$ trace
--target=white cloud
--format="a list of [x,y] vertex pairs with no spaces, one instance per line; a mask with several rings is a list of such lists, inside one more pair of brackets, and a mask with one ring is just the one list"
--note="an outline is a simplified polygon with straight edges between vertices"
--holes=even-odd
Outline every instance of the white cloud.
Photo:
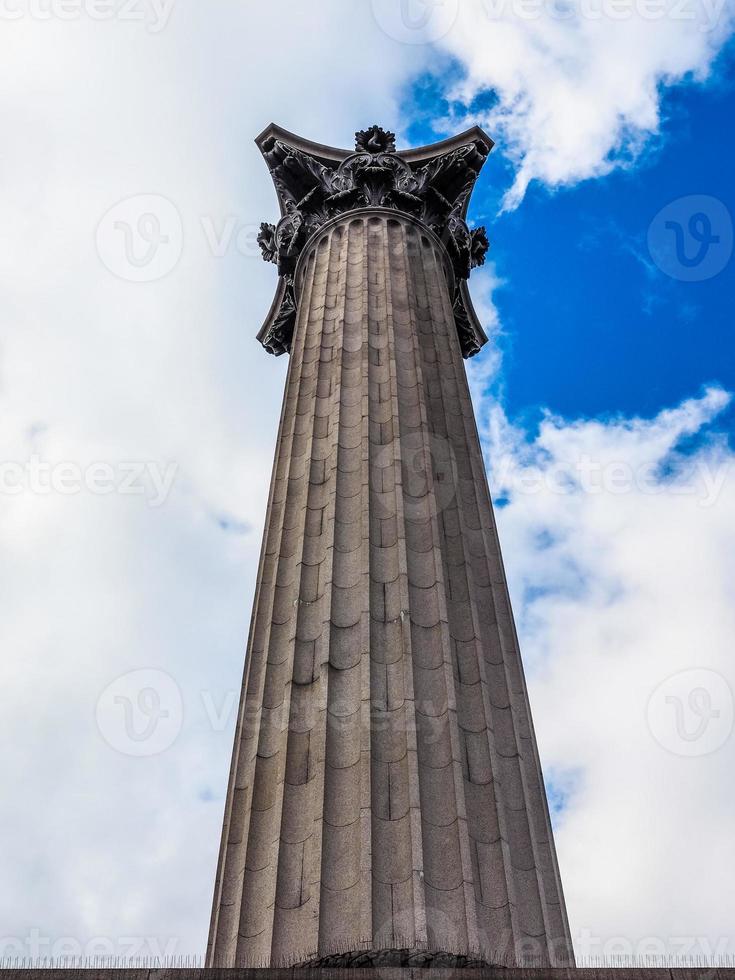
[[547,414],[535,434],[513,425],[488,387],[481,357],[472,371],[481,434],[494,496],[506,504],[496,511],[547,779],[565,798],[555,834],[578,957],[626,954],[723,956],[735,952],[731,916],[735,894],[730,868],[735,857],[731,831],[735,795],[730,776],[735,761],[732,581],[735,573],[735,455],[717,432],[717,418],[730,401],[729,394],[715,387],[651,418],[565,419]]
[[496,99],[491,107],[469,114],[499,140],[516,165],[515,182],[506,197],[506,207],[517,206],[532,179],[554,187],[601,175],[635,158],[660,129],[662,92],[669,86],[686,79],[704,81],[733,26],[733,8],[726,0],[588,0],[460,0],[456,21],[440,42],[461,64],[465,74],[451,94],[467,107],[478,94],[492,90]]

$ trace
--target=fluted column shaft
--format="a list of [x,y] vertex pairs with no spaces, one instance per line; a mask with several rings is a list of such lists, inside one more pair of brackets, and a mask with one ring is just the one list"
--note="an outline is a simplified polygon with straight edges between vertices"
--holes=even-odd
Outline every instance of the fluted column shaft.
[[503,567],[448,286],[451,275],[444,246],[422,225],[400,212],[376,209],[350,213],[324,227],[303,250],[297,274],[298,310],[280,427],[227,802],[210,940],[210,962],[293,964],[360,949],[427,949],[511,963],[527,956],[553,962],[567,951],[568,931],[543,784]]

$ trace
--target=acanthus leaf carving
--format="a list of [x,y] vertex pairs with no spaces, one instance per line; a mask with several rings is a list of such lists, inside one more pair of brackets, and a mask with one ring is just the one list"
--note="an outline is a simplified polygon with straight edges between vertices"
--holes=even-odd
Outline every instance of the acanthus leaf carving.
[[277,257],[278,251],[276,241],[276,226],[270,223],[262,222],[257,238],[257,242],[261,250],[263,258],[266,262],[270,262],[277,263]]
[[484,265],[487,252],[489,249],[489,241],[485,228],[481,226],[471,231],[472,244],[471,245],[471,268],[473,269]]
[[289,351],[296,322],[297,307],[292,276],[286,276],[281,278],[281,283],[272,312],[259,336],[262,345],[271,354],[279,356]]
[[[266,337],[277,331],[278,337],[268,348],[280,353],[289,348],[296,306],[292,278],[301,252],[308,239],[330,219],[356,209],[374,207],[394,209],[417,217],[445,243],[457,280],[467,280],[473,268],[483,264],[489,243],[484,228],[469,229],[464,216],[470,194],[490,147],[477,138],[420,163],[411,164],[396,152],[394,134],[376,125],[356,133],[355,151],[338,162],[314,155],[275,137],[268,137],[261,147],[280,199],[283,215],[277,225],[263,224],[258,239],[265,260],[277,263],[280,276],[289,281],[283,293],[284,315],[276,314]],[[476,318],[467,314],[458,283],[454,298],[457,327],[465,357],[476,353],[478,332],[472,328]]]

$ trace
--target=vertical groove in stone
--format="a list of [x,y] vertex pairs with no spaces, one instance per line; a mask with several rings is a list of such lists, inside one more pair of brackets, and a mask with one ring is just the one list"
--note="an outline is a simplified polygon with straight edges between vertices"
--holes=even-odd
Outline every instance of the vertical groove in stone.
[[[262,547],[233,753],[229,790],[226,804],[221,852],[217,876],[208,953],[211,961],[215,956],[223,962],[234,961],[237,952],[238,930],[243,893],[243,882],[250,820],[259,728],[262,716],[263,691],[266,669],[266,653],[270,629],[275,580],[283,534],[284,515],[296,417],[296,406],[299,395],[304,330],[294,345],[287,377]],[[307,267],[311,274],[316,262],[316,253],[311,252]],[[306,318],[302,310],[300,322]]]
[[483,632],[482,620],[485,610],[482,596],[471,577],[474,555],[482,556],[483,548],[478,546],[479,525],[467,493],[469,447],[461,423],[461,407],[454,382],[460,366],[451,312],[441,300],[435,308],[435,334],[442,339],[443,358],[432,404],[432,417],[451,447],[454,476],[451,493],[441,514],[443,556],[449,588],[449,617],[458,692],[458,725],[462,748],[470,856],[474,867],[472,881],[481,948],[507,955],[502,937],[513,938],[513,926],[509,895],[510,875],[504,852],[504,815],[497,802],[496,762],[498,751],[492,708],[482,654],[487,638]]
[[312,465],[311,454],[317,375],[320,362],[329,255],[326,243],[319,245],[313,273],[314,279],[312,301],[301,317],[301,367],[298,377],[298,395],[280,553],[273,597],[273,608],[268,648],[268,661],[254,778],[253,801],[243,887],[237,955],[237,961],[267,962],[271,955],[287,741],[295,647],[295,606],[298,596],[298,564],[304,537],[305,505]]
[[370,368],[370,349],[368,340],[370,283],[367,253],[367,221],[360,217],[362,249],[362,267],[359,275],[362,285],[361,304],[362,342],[360,366],[362,419],[361,466],[362,500],[363,509],[360,520],[361,534],[361,567],[364,575],[363,582],[364,591],[361,624],[361,636],[364,642],[361,652],[361,884],[362,912],[360,921],[363,940],[368,949],[372,945],[374,912],[373,895],[372,781],[372,700],[371,679],[372,667],[370,581],[370,555],[372,518],[370,510],[370,460],[369,443],[370,421],[370,403],[373,393],[369,380]]
[[[406,536],[406,518],[411,499],[406,494],[406,458],[412,455],[411,439],[405,443],[401,422],[402,389],[399,385],[399,365],[401,361],[397,348],[398,338],[410,312],[407,266],[402,260],[405,242],[392,238],[390,229],[400,228],[400,223],[384,219],[375,223],[382,233],[382,248],[386,271],[386,343],[390,377],[390,397],[392,453],[392,464],[395,477],[395,504],[397,535],[397,584],[399,591],[400,621],[396,621],[397,639],[401,658],[400,675],[404,686],[405,708],[403,718],[406,736],[405,788],[401,787],[399,796],[393,772],[390,784],[391,800],[394,818],[407,806],[410,832],[410,876],[402,890],[404,898],[394,909],[393,931],[397,945],[409,948],[426,947],[428,943],[424,877],[423,833],[421,811],[417,727],[417,703],[414,683],[409,567]],[[396,804],[396,797],[404,801],[402,807]]]
[[425,829],[427,872],[427,916],[434,919],[433,932],[436,940],[468,951],[479,947],[474,899],[468,900],[467,889],[472,889],[473,879],[469,841],[466,822],[462,765],[463,749],[463,704],[456,684],[452,653],[452,639],[456,626],[451,594],[452,580],[446,573],[441,522],[442,511],[454,501],[453,450],[448,438],[444,412],[435,410],[435,405],[441,405],[442,376],[452,367],[448,362],[445,338],[440,334],[441,282],[427,275],[435,247],[413,227],[407,233],[411,254],[415,256],[411,304],[418,314],[417,344],[425,398],[425,416],[421,429],[429,436],[425,449],[427,519],[431,521],[432,547],[422,586],[427,587],[433,580],[442,635],[442,664],[427,673],[426,701],[444,712],[446,750],[442,766],[429,769],[433,778],[422,795],[422,813]]
[[[329,257],[313,412],[308,487],[306,495],[301,560],[297,570],[298,582],[289,716],[284,777],[273,934],[271,957],[273,962],[287,961],[294,949],[301,949],[305,957],[315,954],[318,944],[322,806],[324,775],[325,710],[322,705],[322,665],[328,664],[333,532],[337,432],[341,436],[338,409],[339,390],[336,373],[341,351],[346,267],[343,248],[344,230],[337,227],[329,238]],[[318,532],[306,520],[319,512],[321,520]]]
[[362,923],[364,892],[362,857],[362,696],[363,652],[369,650],[366,632],[369,599],[367,577],[363,559],[363,516],[366,504],[363,491],[363,402],[362,363],[364,339],[363,295],[364,239],[362,223],[355,220],[347,230],[347,247],[344,259],[345,278],[341,362],[336,389],[338,400],[335,503],[334,510],[331,618],[328,627],[329,647],[325,654],[328,674],[326,741],[324,759],[323,820],[318,947],[320,954],[336,948],[359,948],[365,936]]
[[414,943],[411,819],[408,791],[408,707],[405,688],[405,659],[401,629],[403,609],[399,561],[399,520],[397,499],[401,489],[390,347],[388,340],[390,267],[386,259],[385,220],[378,218],[367,219],[368,252],[368,341],[369,433],[370,593],[371,706],[372,710],[371,767],[373,941],[379,949]]
[[554,963],[554,943],[567,943],[569,934],[527,694],[479,442],[445,275],[443,246],[400,213],[349,215],[322,232],[302,258],[302,291],[281,420],[226,810],[212,924],[210,963],[292,965],[314,956],[368,948],[427,948],[513,963],[525,952]]
[[425,385],[419,342],[420,322],[429,315],[428,303],[418,303],[412,271],[417,255],[415,230],[393,221],[387,224],[393,262],[392,273],[396,310],[396,358],[399,396],[398,413],[402,459],[404,526],[409,601],[413,688],[415,700],[417,781],[421,852],[418,865],[423,875],[423,902],[428,942],[435,946],[467,947],[464,912],[452,918],[446,913],[447,882],[441,871],[444,853],[456,874],[457,842],[457,803],[452,779],[453,753],[449,717],[451,699],[447,686],[445,652],[447,648],[446,613],[436,519],[436,504],[431,475],[432,437],[421,396]]

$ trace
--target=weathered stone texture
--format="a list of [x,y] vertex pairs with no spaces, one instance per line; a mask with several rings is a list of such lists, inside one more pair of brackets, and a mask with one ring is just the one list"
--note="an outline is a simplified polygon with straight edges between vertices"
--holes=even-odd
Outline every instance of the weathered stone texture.
[[210,961],[290,965],[359,949],[435,949],[507,964],[523,955],[567,963],[569,933],[520,657],[452,303],[452,271],[443,245],[417,219],[373,207],[330,221],[303,250],[295,278],[298,303],[243,689],[213,912]]

